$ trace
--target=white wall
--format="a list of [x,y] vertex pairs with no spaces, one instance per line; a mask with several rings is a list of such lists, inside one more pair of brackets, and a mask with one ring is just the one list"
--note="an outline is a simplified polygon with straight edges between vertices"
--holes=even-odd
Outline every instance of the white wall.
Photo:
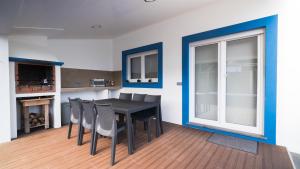
[[184,36],[226,26],[271,15],[278,14],[279,18],[279,33],[278,56],[278,75],[277,132],[277,143],[286,146],[291,151],[300,153],[300,125],[299,121],[300,117],[299,109],[300,83],[299,77],[300,71],[299,67],[300,59],[296,50],[298,45],[299,36],[300,38],[298,17],[300,16],[299,2],[295,0],[245,0],[241,1],[237,0],[226,0],[222,1],[216,1],[191,12],[161,22],[121,36],[114,39],[114,70],[121,70],[121,51],[124,50],[162,41],[164,43],[163,50],[163,89],[133,89],[125,88],[121,90],[124,92],[151,93],[155,94],[159,93],[162,94],[162,100],[163,120],[174,123],[181,124],[182,114],[182,90],[181,86],[176,86],[176,82],[182,81],[181,64],[181,37]]
[[61,82],[61,66],[55,66],[55,71],[56,77],[55,75],[56,87],[56,91],[54,96],[53,107],[53,127],[56,128],[60,128],[61,126]]
[[48,42],[49,48],[61,62],[62,60],[65,64],[64,63],[63,67],[70,68],[87,69],[98,70],[113,70],[112,50],[113,52],[112,40],[108,39],[50,39]]
[[[59,61],[55,55],[49,50],[48,43],[48,38],[45,36],[40,36],[18,35],[10,35],[8,39],[9,56],[14,57],[32,59],[47,61]],[[20,114],[18,111],[16,99],[18,97],[31,97],[45,95],[45,93],[23,94],[16,94],[15,89],[15,74],[14,70],[15,70],[14,64],[15,63],[11,62],[9,68],[6,69],[10,74],[10,97],[11,97],[9,105],[10,105],[10,117],[10,126],[9,131],[10,129],[11,135],[10,133],[11,138],[17,138],[18,123],[20,127],[20,121],[18,121]],[[60,75],[61,75],[60,70],[60,66],[56,66],[55,73],[56,82],[60,82],[56,84],[56,92],[47,93],[47,95],[54,96],[53,107],[51,112],[53,119],[53,127],[58,128],[61,126],[61,109],[60,105],[61,101],[61,97],[60,90],[61,92],[60,80],[61,82]]]
[[113,70],[113,45],[111,39],[49,39],[45,36],[39,36],[17,35],[12,35],[8,37],[9,43],[9,55],[13,57],[27,58],[34,59],[52,61],[61,61],[65,63],[62,67],[71,68],[85,69],[100,70]]
[[1,94],[0,101],[0,143],[10,141],[11,137],[10,122],[10,103],[9,82],[9,63],[8,58],[9,54],[8,49],[8,41],[7,37],[1,36],[0,37],[0,78],[1,76],[0,91]]
[[300,13],[300,1],[294,0],[289,0],[282,3],[279,15],[279,33],[278,46],[277,85],[277,143],[281,145],[287,146],[289,150],[300,154],[300,111],[299,107],[300,99],[299,100],[300,92],[300,71],[299,67],[300,63],[299,51],[300,25],[299,19]]
[[[111,39],[49,39],[48,42],[50,51],[64,63],[63,67],[66,68],[89,69],[90,70],[113,70],[113,45]],[[73,98],[79,97],[82,99],[100,99],[108,97],[107,90],[101,91],[89,91],[73,92],[61,93],[61,102],[68,102],[68,97]]]
[[48,41],[46,36],[32,36],[12,35],[14,36],[9,36],[9,55],[12,57],[26,58],[33,59],[49,61],[58,61],[58,60],[50,51],[48,47]]

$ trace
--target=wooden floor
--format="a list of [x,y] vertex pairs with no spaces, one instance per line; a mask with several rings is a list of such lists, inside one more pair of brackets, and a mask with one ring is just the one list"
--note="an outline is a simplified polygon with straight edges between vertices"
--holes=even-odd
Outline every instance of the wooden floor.
[[[239,169],[262,168],[287,169],[292,168],[286,149],[282,147],[274,146],[263,144],[259,144],[258,156],[244,152],[214,144],[205,140],[212,134],[191,129],[183,128],[179,126],[171,124],[164,124],[165,134],[158,138],[153,139],[151,143],[146,143],[146,134],[139,125],[139,131],[137,132],[136,149],[134,154],[130,156],[127,153],[126,139],[125,134],[121,143],[117,147],[116,159],[117,163],[111,168],[136,168],[140,169],[145,168],[168,168],[172,169],[179,168],[185,168],[189,169],[198,168],[218,168]],[[98,143],[97,154],[93,156],[88,155],[90,135],[85,133],[84,141],[84,145],[80,146],[76,146],[76,129],[71,140],[66,139],[67,131],[67,126],[59,129],[50,129],[46,131],[36,132],[32,134],[13,141],[10,143],[0,144],[0,168],[3,169],[9,168],[14,169],[55,169],[78,168],[110,168],[110,146],[111,140],[107,138],[101,138]]]

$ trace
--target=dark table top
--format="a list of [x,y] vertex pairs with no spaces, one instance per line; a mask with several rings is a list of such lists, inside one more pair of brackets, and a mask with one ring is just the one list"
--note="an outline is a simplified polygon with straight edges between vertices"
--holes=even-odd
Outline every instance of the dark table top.
[[101,100],[96,100],[95,103],[98,104],[111,104],[114,111],[120,113],[133,113],[138,112],[143,110],[157,107],[159,104],[160,103],[146,102],[131,101],[116,99],[105,99]]

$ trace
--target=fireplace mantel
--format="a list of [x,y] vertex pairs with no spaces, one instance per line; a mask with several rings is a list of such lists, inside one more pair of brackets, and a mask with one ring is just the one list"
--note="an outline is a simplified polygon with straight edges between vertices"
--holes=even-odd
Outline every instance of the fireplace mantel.
[[12,62],[16,62],[31,63],[41,64],[50,65],[61,66],[65,63],[64,62],[56,61],[40,60],[36,59],[25,58],[15,57],[10,56],[12,57],[9,57],[9,61]]

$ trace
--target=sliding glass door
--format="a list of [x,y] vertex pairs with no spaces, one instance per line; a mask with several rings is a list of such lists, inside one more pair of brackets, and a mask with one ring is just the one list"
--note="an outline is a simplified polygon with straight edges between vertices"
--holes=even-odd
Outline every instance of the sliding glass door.
[[264,30],[260,29],[258,30],[250,31],[223,37],[197,42],[190,45],[190,111],[189,116],[190,122],[214,128],[220,128],[226,130],[252,134],[263,135],[263,103],[264,69],[263,65],[264,59],[263,42],[264,34]]
[[195,79],[195,117],[214,121],[218,121],[218,44],[213,44],[209,45],[195,47],[195,77],[199,77]]

